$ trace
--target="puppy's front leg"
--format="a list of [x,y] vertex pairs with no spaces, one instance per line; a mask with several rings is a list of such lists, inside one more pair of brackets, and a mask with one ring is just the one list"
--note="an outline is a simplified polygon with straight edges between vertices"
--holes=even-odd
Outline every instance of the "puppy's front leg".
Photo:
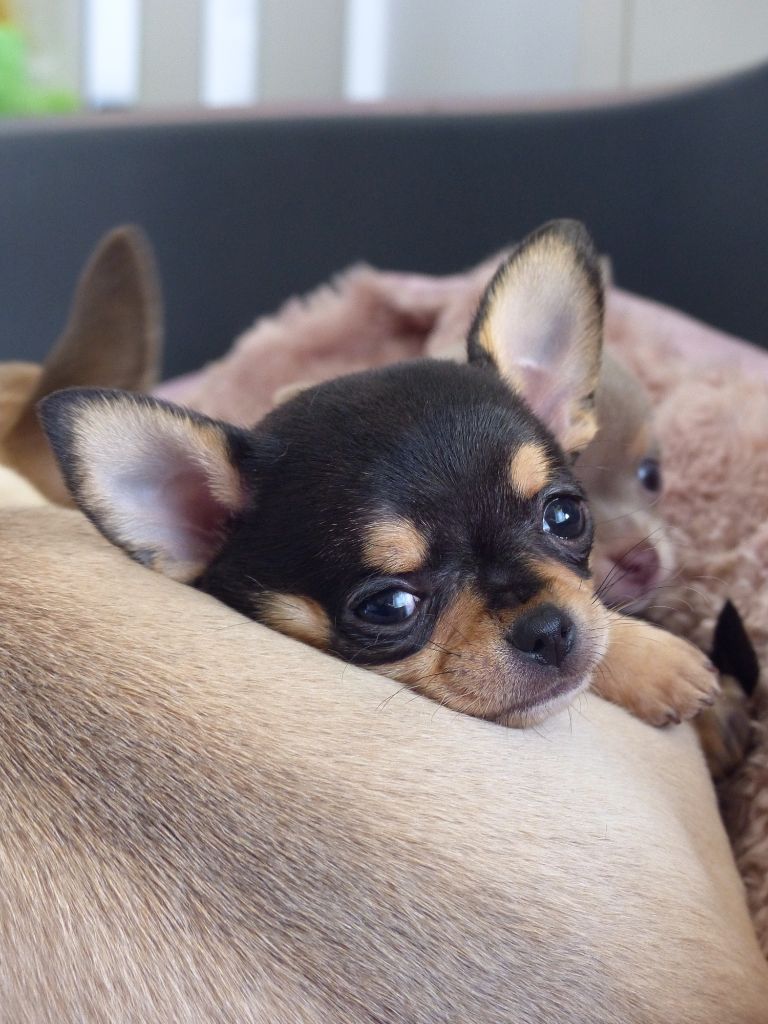
[[638,717],[657,727],[693,717],[704,707],[712,704],[719,690],[715,671],[708,658],[691,644],[648,623],[611,612],[609,643],[605,656],[595,672],[592,687],[601,696],[624,707]]

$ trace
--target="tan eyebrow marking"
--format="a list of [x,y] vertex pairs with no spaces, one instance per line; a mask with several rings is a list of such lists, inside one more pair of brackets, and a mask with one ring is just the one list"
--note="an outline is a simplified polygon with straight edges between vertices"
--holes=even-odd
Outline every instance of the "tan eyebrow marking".
[[549,459],[543,446],[537,442],[529,442],[523,444],[512,456],[509,466],[509,479],[514,489],[524,498],[530,498],[542,490],[550,478],[551,469]]
[[331,630],[329,618],[321,606],[313,599],[298,595],[267,592],[256,595],[257,613],[261,621],[271,628],[325,651],[329,647]]
[[390,517],[374,523],[367,528],[363,546],[363,562],[368,566],[389,573],[407,573],[415,571],[423,566],[426,560],[428,548],[427,538],[411,521],[402,517]]

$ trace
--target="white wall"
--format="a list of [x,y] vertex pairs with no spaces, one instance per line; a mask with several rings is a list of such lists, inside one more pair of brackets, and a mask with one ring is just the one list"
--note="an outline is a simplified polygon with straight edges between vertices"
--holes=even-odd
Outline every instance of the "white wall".
[[259,95],[265,100],[295,100],[340,98],[342,94],[346,0],[260,0],[262,41]]
[[[244,80],[243,99],[324,101],[342,98],[434,98],[539,94],[670,84],[726,72],[768,58],[768,0],[119,0],[135,4],[140,13],[139,46],[131,58],[137,66],[136,105],[148,107],[196,104],[205,92],[207,59],[204,32],[206,5],[253,10],[255,53],[233,54],[233,76]],[[83,24],[88,5],[113,0],[12,0],[29,29],[36,74],[50,83],[78,88],[84,81]],[[231,59],[226,48],[219,62]],[[114,45],[126,45],[119,36]]]
[[631,7],[631,43],[627,56],[627,80],[630,85],[645,86],[668,80],[678,81],[701,76],[708,76],[768,59],[768,0],[633,0]]
[[611,89],[672,84],[727,72],[768,59],[768,0],[474,0],[387,0],[390,30],[386,90],[391,96],[480,96],[560,93],[584,89]]
[[512,93],[566,92],[576,85],[582,9],[581,0],[484,0],[472,3],[446,2],[442,0],[390,0],[390,31],[387,76],[387,94],[399,97],[463,96],[490,96]]
[[200,95],[202,75],[200,56],[202,49],[202,0],[165,0],[161,2],[144,3],[142,7],[141,32],[141,52],[138,58],[140,70],[140,92],[154,106],[182,106],[189,103],[190,98]]

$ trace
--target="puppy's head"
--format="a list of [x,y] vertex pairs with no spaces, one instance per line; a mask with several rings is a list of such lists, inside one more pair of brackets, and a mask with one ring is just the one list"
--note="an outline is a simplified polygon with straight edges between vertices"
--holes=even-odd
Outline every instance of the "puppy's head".
[[674,571],[674,559],[671,542],[658,508],[663,482],[659,446],[653,431],[651,407],[643,386],[616,358],[604,354],[596,400],[599,429],[593,441],[579,457],[575,470],[589,497],[595,524],[595,540],[591,565],[598,592],[604,603],[628,612],[640,612],[649,604],[655,591]]
[[96,526],[136,558],[180,580],[194,584],[254,618],[355,663],[370,666],[457,710],[513,724],[538,719],[585,687],[606,645],[606,613],[592,595],[588,567],[592,535],[591,517],[569,463],[596,432],[594,397],[600,362],[603,296],[595,254],[583,227],[556,221],[530,236],[500,268],[483,298],[469,337],[467,366],[424,360],[346,377],[303,391],[273,411],[252,431],[243,431],[149,399],[112,392],[65,391],[43,402],[42,419],[74,495]]

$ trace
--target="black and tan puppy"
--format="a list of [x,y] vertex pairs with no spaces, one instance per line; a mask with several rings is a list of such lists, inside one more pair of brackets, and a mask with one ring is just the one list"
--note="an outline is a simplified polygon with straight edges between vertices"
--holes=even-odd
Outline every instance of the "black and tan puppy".
[[658,725],[688,717],[711,700],[717,685],[705,659],[690,646],[643,623],[628,623],[594,599],[588,564],[593,532],[589,512],[570,465],[596,432],[594,394],[600,368],[603,296],[597,257],[585,229],[572,221],[548,223],[525,240],[499,270],[483,298],[468,340],[469,365],[423,360],[341,378],[306,390],[270,413],[252,432],[235,428],[153,400],[114,392],[78,390],[59,393],[42,404],[42,419],[73,495],[99,529],[143,563],[218,597],[249,616],[357,664],[371,666],[452,708],[507,724],[534,722],[567,703],[592,681],[600,693]]

